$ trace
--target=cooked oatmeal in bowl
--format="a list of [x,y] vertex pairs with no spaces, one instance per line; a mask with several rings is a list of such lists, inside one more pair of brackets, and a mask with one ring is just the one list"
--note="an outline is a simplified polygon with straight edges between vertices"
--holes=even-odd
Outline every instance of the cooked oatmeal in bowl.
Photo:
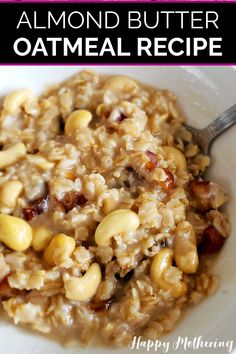
[[208,157],[203,155],[184,126],[185,119],[178,108],[175,97],[171,92],[148,87],[127,77],[101,75],[88,71],[83,71],[65,81],[52,87],[38,98],[28,89],[14,91],[5,98],[1,109],[0,130],[0,230],[0,296],[3,309],[14,322],[48,335],[60,333],[60,340],[69,340],[76,337],[83,345],[87,345],[96,335],[103,344],[118,346],[127,345],[136,334],[155,340],[172,330],[187,307],[196,304],[216,290],[219,280],[209,269],[215,254],[219,252],[230,232],[230,227],[227,218],[221,209],[228,199],[224,189],[212,181],[204,180],[200,177],[210,162]]

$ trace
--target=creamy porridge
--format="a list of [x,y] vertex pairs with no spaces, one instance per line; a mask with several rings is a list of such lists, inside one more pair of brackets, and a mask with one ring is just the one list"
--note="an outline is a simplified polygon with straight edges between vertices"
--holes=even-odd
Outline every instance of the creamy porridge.
[[35,97],[30,90],[18,90],[5,97],[1,110],[0,131],[0,295],[3,309],[14,322],[49,335],[59,333],[60,341],[75,337],[86,346],[96,333],[103,344],[126,345],[136,334],[155,339],[172,330],[186,307],[197,303],[217,289],[218,279],[208,271],[213,255],[220,250],[229,234],[230,228],[226,217],[220,208],[227,200],[224,190],[213,181],[204,181],[199,177],[210,162],[208,157],[203,156],[192,140],[191,133],[182,125],[185,121],[176,104],[176,99],[171,92],[146,87],[126,77],[108,77],[87,71],[83,71],[64,82],[52,87],[40,97]]

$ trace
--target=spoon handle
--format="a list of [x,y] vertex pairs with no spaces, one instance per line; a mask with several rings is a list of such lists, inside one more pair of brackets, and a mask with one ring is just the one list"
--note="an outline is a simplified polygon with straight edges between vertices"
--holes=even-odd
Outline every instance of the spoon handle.
[[208,137],[212,140],[223,133],[226,130],[236,123],[236,104],[235,104],[225,111],[215,120],[204,129],[208,132]]

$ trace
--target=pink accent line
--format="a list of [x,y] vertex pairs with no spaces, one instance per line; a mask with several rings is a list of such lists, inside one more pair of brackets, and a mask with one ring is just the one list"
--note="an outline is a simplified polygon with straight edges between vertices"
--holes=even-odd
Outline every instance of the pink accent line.
[[236,66],[236,63],[157,63],[159,64],[151,63],[117,63],[113,64],[109,63],[94,64],[88,63],[50,63],[46,64],[38,63],[0,63],[0,66],[79,66],[112,66],[143,66],[150,66],[154,67],[163,66],[210,66]]
[[236,3],[236,0],[0,0],[0,3],[35,3],[33,4],[42,3],[94,3],[130,3],[134,4],[135,3],[183,3],[181,4],[188,3]]

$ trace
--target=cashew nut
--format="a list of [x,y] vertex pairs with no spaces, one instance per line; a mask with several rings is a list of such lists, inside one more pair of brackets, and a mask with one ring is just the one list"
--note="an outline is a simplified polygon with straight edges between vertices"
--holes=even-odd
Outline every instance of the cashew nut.
[[5,206],[9,208],[15,208],[17,203],[17,200],[19,196],[22,191],[23,187],[22,183],[19,181],[13,180],[11,181],[7,181],[7,182],[3,184],[2,188],[0,191],[0,202]]
[[67,119],[65,125],[65,134],[68,136],[72,135],[77,129],[81,129],[86,128],[92,119],[92,115],[89,111],[85,110],[77,110],[73,112],[72,112]]
[[196,239],[194,230],[191,224],[187,221],[182,221],[177,225],[174,242],[175,248],[175,260],[178,267],[181,270],[185,273],[196,273],[199,263],[198,255],[197,250],[196,243]]
[[12,92],[5,97],[3,105],[4,109],[7,114],[12,114],[16,113],[19,108],[30,98],[33,96],[32,91],[28,89],[21,89]]
[[125,92],[131,90],[136,92],[138,88],[138,86],[136,82],[129,78],[124,76],[116,76],[109,79],[105,82],[104,89],[109,90],[117,94],[121,92]]
[[32,239],[32,229],[30,225],[24,220],[10,215],[0,214],[0,239],[6,246],[15,251],[24,251],[30,247]]
[[125,233],[134,231],[140,226],[140,221],[138,215],[134,212],[130,210],[122,209],[118,209],[120,210],[116,210],[105,216],[98,226],[95,232],[95,241],[98,246],[110,246],[111,238],[116,235],[121,235]]
[[[182,272],[180,272],[177,268],[172,266],[172,261],[174,254],[173,250],[169,248],[163,248],[154,257],[151,264],[150,273],[152,281],[158,285],[162,289],[166,291],[170,291],[172,296],[175,298],[177,298],[185,294],[187,287],[185,283],[181,280],[181,276]],[[170,281],[167,276],[168,271],[171,269],[176,271],[177,275],[175,281],[175,282]]]
[[185,157],[181,151],[177,149],[172,146],[163,146],[162,148],[166,154],[167,155],[167,159],[169,159],[173,160],[175,164],[177,169],[186,169],[187,167],[187,163]]
[[18,143],[5,150],[0,151],[0,169],[4,169],[6,167],[15,163],[20,159],[26,155],[26,148],[24,144],[22,143]]
[[58,266],[67,260],[72,254],[75,248],[76,243],[74,238],[63,234],[58,234],[52,239],[47,247],[44,251],[44,252],[43,256],[46,262],[50,265],[58,265]]
[[36,251],[40,252],[44,250],[47,247],[53,236],[53,234],[51,230],[48,227],[44,226],[38,226],[33,229],[33,235],[32,244],[32,248]]
[[66,280],[64,278],[64,282],[66,297],[71,300],[80,301],[85,301],[89,299],[95,295],[99,285],[101,281],[101,272],[99,264],[95,263],[93,263],[83,277],[78,278],[73,276]]

